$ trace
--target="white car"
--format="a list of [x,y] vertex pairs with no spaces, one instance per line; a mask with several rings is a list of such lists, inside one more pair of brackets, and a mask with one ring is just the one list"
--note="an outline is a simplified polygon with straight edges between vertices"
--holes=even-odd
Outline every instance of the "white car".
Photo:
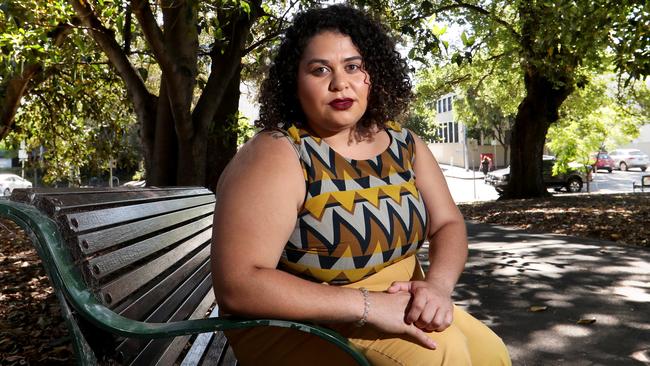
[[637,149],[618,149],[608,153],[612,160],[614,160],[615,168],[625,171],[631,168],[640,168],[644,173],[650,164],[650,160],[647,154]]
[[32,188],[32,183],[29,181],[20,177],[20,176],[13,174],[0,174],[0,194],[4,196],[8,196],[12,193],[15,188]]

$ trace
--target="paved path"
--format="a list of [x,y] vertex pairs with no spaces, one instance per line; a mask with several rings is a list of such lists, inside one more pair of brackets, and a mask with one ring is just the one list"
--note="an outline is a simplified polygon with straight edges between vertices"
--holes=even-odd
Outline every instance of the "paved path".
[[[615,243],[550,234],[529,234],[523,231],[492,225],[468,223],[468,233],[470,244],[470,255],[466,269],[459,282],[455,295],[458,304],[486,323],[503,338],[509,349],[514,365],[531,366],[544,365],[569,365],[573,366],[592,365],[650,365],[650,249],[620,245]],[[533,312],[530,307],[540,307],[545,310]],[[578,324],[582,321],[596,320],[591,324]],[[426,258],[426,247],[420,254]]]

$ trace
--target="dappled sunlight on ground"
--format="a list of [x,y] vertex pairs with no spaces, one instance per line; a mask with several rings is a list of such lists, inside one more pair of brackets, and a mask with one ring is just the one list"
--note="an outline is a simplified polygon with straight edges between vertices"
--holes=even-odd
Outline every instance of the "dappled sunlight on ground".
[[650,250],[643,247],[623,246],[610,242],[577,239],[568,236],[529,233],[502,227],[489,227],[479,224],[469,225],[470,243],[470,256],[465,270],[456,289],[454,297],[458,304],[489,325],[507,344],[515,365],[644,365],[639,359],[650,346]]

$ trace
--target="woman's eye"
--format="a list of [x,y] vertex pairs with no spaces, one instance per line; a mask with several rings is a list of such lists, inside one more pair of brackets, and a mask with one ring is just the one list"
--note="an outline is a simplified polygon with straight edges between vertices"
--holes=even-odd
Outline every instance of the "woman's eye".
[[361,66],[357,64],[349,64],[351,65],[347,65],[347,70],[350,71],[356,71],[362,68],[361,67]]
[[312,73],[315,75],[320,75],[324,74],[328,72],[328,70],[327,68],[323,66],[324,67],[318,67],[312,70]]

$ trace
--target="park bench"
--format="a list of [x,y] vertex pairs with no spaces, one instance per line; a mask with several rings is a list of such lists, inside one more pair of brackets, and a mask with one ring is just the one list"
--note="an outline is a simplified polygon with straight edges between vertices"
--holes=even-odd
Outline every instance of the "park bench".
[[650,175],[643,175],[639,184],[636,183],[638,182],[633,182],[633,191],[634,193],[638,187],[643,193],[646,188],[650,188]]
[[237,361],[222,332],[229,329],[263,326],[291,327],[323,338],[349,354],[358,364],[369,365],[364,357],[341,336],[331,330],[313,325],[283,320],[219,318],[211,281],[210,260],[210,246],[215,195],[207,189],[194,187],[174,187],[170,188],[40,189],[15,190],[9,200],[0,200],[0,215],[18,223],[30,237],[51,281],[69,329],[78,363],[85,365],[103,364],[158,365],[236,365]]

